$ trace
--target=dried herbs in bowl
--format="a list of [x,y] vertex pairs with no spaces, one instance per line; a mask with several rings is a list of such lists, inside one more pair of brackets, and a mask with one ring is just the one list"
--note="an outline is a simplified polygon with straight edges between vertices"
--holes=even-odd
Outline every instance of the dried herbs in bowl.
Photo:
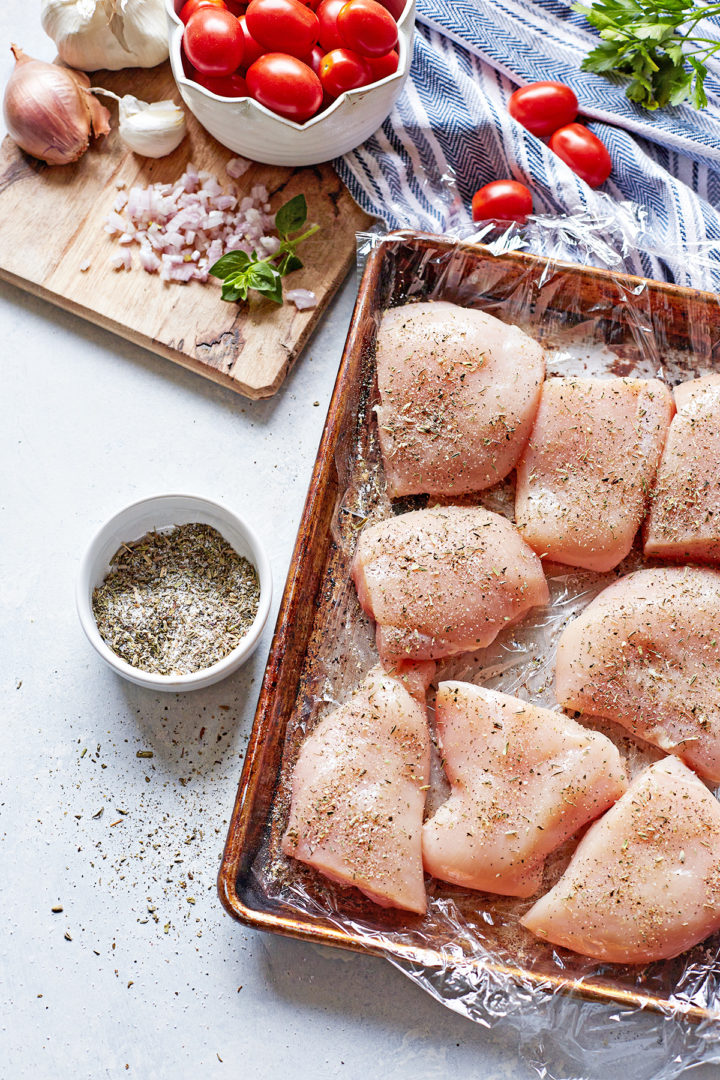
[[260,603],[260,584],[257,570],[247,558],[239,555],[217,530],[208,524],[190,523],[147,533],[138,540],[122,545],[111,559],[110,572],[92,594],[92,609],[101,638],[114,653],[139,671],[162,675],[189,675],[218,663],[238,646],[254,623]]

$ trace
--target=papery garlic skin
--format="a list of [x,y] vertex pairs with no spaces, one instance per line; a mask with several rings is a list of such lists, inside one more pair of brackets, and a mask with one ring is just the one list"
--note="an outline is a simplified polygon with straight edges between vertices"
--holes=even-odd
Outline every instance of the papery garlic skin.
[[17,45],[11,45],[16,63],[4,92],[3,112],[9,134],[21,149],[50,165],[65,165],[77,161],[87,149],[91,135],[98,136],[109,133],[109,113],[89,91],[89,80],[85,74],[29,57]]
[[165,156],[175,150],[185,136],[187,129],[184,111],[172,101],[168,100],[148,104],[130,95],[125,95],[119,101],[119,133],[122,140],[133,152],[146,157],[157,158]]
[[43,28],[55,43],[62,61],[72,67],[87,71],[103,69],[117,70],[129,67],[153,67],[168,58],[168,39],[167,22],[163,0],[42,0],[41,20]]

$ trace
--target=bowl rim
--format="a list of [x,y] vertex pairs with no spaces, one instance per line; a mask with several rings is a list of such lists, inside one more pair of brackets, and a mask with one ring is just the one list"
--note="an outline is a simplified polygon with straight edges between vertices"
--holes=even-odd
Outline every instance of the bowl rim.
[[[75,602],[81,625],[90,643],[111,668],[130,681],[151,689],[174,690],[182,691],[201,688],[217,681],[232,673],[255,649],[269,616],[273,590],[271,566],[263,545],[253,527],[242,517],[221,503],[201,495],[179,491],[173,491],[147,496],[126,505],[105,521],[94,533],[81,559],[75,585]],[[260,591],[258,609],[253,623],[236,647],[222,659],[209,666],[185,675],[165,675],[144,671],[129,664],[109,648],[100,635],[92,609],[92,593],[91,584],[97,562],[98,552],[112,533],[116,532],[128,515],[142,507],[160,506],[174,499],[184,499],[195,505],[200,513],[210,511],[245,535],[259,579]],[[160,529],[172,527],[159,524]]]
[[249,108],[291,130],[305,132],[320,124],[335,113],[342,103],[368,93],[380,86],[384,87],[406,78],[410,66],[412,34],[408,42],[401,32],[408,19],[409,14],[414,11],[416,0],[407,0],[398,21],[398,67],[395,72],[373,83],[344,92],[328,108],[301,124],[281,116],[250,97],[229,97],[218,95],[187,77],[184,73],[181,48],[184,25],[175,10],[175,0],[165,0],[165,7],[168,18],[176,24],[168,39],[175,82],[204,97],[210,102],[227,103],[246,103]]

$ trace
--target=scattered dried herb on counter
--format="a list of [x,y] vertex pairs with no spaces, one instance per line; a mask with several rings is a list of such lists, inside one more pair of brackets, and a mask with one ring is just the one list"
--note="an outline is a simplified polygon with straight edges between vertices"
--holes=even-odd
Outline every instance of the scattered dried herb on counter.
[[151,532],[134,542],[122,545],[112,558],[110,572],[93,594],[92,605],[99,632],[108,647],[133,667],[158,674],[188,674],[208,667],[224,658],[236,647],[252,625],[259,606],[260,588],[256,567],[239,555],[216,529],[206,524],[190,523],[161,532]]

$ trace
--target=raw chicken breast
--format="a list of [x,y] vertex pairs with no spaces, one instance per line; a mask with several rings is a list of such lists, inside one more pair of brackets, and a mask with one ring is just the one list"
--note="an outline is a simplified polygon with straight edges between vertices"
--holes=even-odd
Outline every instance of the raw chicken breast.
[[709,375],[678,385],[674,392],[678,411],[671,424],[646,524],[645,541],[645,555],[668,558],[720,562],[720,375]]
[[436,665],[434,661],[422,661],[398,660],[385,665],[386,673],[399,681],[410,694],[424,705],[426,698],[427,691],[435,675]]
[[664,759],[639,773],[624,796],[583,836],[564,875],[549,893],[540,898],[520,922],[541,939],[600,960],[621,963],[642,963],[677,956],[720,928],[720,804],[701,782],[679,759]]
[[621,578],[606,589],[563,631],[557,648],[556,693],[561,705],[614,720],[639,737],[667,752],[677,754],[706,778],[720,783],[720,571],[693,567],[667,568],[641,570]]
[[422,915],[427,910],[421,854],[421,831],[430,763],[430,746],[425,706],[413,698],[400,682],[377,667],[370,671],[350,700],[324,717],[303,744],[294,770],[292,802],[288,826],[282,841],[283,852],[312,866],[337,883],[355,886],[378,905],[402,908]]
[[528,439],[537,408],[545,372],[544,352],[539,344],[518,328],[483,312],[443,302],[409,304],[386,312],[377,337],[377,373],[381,404],[377,409],[379,436],[390,497],[418,493],[455,495],[484,489],[501,481],[513,468]]
[[649,491],[653,483],[673,411],[672,397],[666,386],[659,381],[630,378],[551,378],[546,381],[531,438],[517,469],[516,520],[521,533],[534,550],[552,560],[601,572],[613,568],[628,554],[645,513]]
[[548,603],[549,593],[540,562],[509,521],[482,508],[449,506],[410,512],[364,528],[360,536],[352,570],[362,608],[377,621],[377,648],[385,665],[397,659],[431,660],[485,647],[506,627],[520,619],[532,606]]
[[540,889],[545,857],[582,826],[605,811],[628,788],[623,762],[613,743],[603,735],[587,730],[566,716],[484,688],[461,682],[442,682],[436,699],[436,722],[445,769],[452,788],[451,796],[423,827],[423,859],[426,870],[436,877],[465,887],[525,898]]

